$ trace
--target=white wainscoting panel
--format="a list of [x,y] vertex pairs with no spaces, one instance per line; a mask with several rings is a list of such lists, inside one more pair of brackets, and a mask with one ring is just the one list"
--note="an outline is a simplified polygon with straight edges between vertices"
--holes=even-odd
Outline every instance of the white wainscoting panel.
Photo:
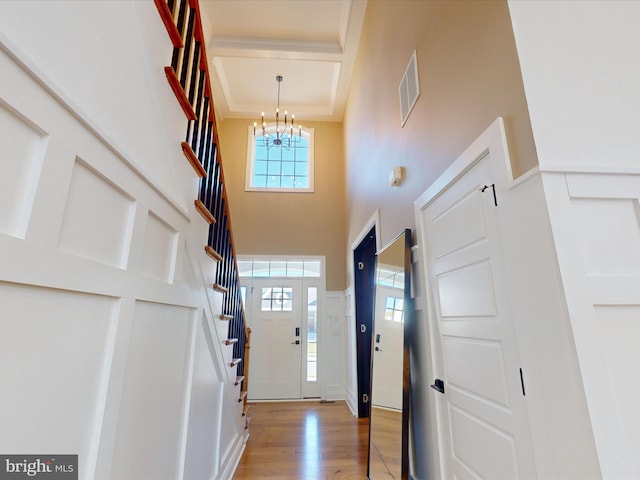
[[[124,150],[98,127],[105,118],[90,118],[77,106],[72,104],[46,75],[0,32],[0,301],[0,378],[4,384],[0,398],[0,451],[8,453],[79,453],[79,479],[178,479],[197,471],[217,480],[230,479],[247,438],[236,390],[222,354],[227,324],[214,318],[221,313],[223,295],[212,290],[217,266],[201,251],[207,239],[208,226],[194,209],[185,210],[197,195],[197,178],[176,177],[175,170],[192,170],[165,151],[162,162],[154,162],[154,177],[141,172],[135,154],[149,151],[144,142]],[[161,139],[183,137],[184,119],[177,131],[164,130],[175,123],[164,117],[179,109],[171,97],[171,109],[145,113],[166,120],[149,122],[144,131]],[[166,41],[166,52],[171,46],[153,5],[141,8]],[[167,94],[162,71],[149,87],[153,99]],[[142,63],[144,78],[156,78],[156,64]],[[170,178],[176,182],[168,187],[153,182],[151,178]],[[138,24],[127,35],[141,40]],[[122,103],[124,114],[140,107]],[[127,135],[138,138],[134,127]]]
[[25,237],[45,153],[47,144],[47,137],[45,132],[25,118],[4,102],[0,96],[0,232],[21,238]]
[[109,333],[116,314],[117,299],[26,285],[0,283],[0,368],[2,387],[0,398],[0,451],[7,453],[77,453],[83,460],[79,464],[79,478],[89,478],[97,451],[96,425],[100,425],[102,415],[101,404],[102,388],[107,372],[104,358],[109,356],[108,345]]
[[114,455],[114,461],[111,471],[112,478],[179,478],[179,443],[181,439],[184,383],[188,365],[187,348],[190,337],[192,312],[188,308],[142,302],[136,302],[127,360]]
[[198,323],[191,396],[191,403],[189,411],[189,423],[184,474],[185,478],[216,478],[219,469],[220,431],[217,427],[221,422],[223,412],[222,408],[223,396],[223,383],[212,361],[212,353],[209,346],[206,319],[204,315]]
[[346,398],[346,382],[349,369],[347,360],[347,331],[348,327],[345,314],[345,297],[343,292],[326,292],[325,299],[325,314],[320,331],[322,341],[320,354],[323,360],[321,372],[322,378],[321,384],[323,389],[321,393],[322,399],[331,400],[342,400]]
[[148,215],[145,229],[142,256],[141,273],[152,278],[169,283],[173,283],[174,276],[178,242],[178,232],[172,227],[165,222],[157,215],[150,211]]
[[78,157],[74,167],[59,239],[59,248],[64,251],[120,268],[126,268],[132,232],[135,209],[135,199]]
[[557,247],[559,265],[583,380],[601,471],[604,478],[640,478],[640,459],[637,454],[640,444],[640,415],[637,410],[640,403],[640,384],[637,373],[640,362],[640,350],[636,345],[640,330],[638,316],[640,308],[640,177],[637,173],[542,173],[554,236]]

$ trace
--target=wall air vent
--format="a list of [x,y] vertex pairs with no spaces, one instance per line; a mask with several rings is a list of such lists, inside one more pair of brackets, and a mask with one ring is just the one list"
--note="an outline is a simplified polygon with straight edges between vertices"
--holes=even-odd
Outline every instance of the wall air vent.
[[416,52],[414,49],[408,65],[404,73],[399,88],[401,121],[401,125],[403,128],[420,94],[417,64]]

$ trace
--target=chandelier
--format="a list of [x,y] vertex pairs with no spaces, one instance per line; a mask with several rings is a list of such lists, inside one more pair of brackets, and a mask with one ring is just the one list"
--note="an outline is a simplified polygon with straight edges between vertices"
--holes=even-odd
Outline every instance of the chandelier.
[[[262,142],[262,146],[269,148],[273,147],[289,149],[301,140],[302,128],[300,124],[296,130],[293,125],[294,119],[293,113],[288,119],[288,113],[285,109],[283,123],[280,118],[279,108],[280,98],[280,86],[283,80],[283,76],[279,75],[275,77],[278,85],[277,106],[275,116],[275,129],[272,127],[267,128],[265,121],[265,115],[262,111],[261,125],[262,133],[257,139]],[[257,122],[254,122],[253,129],[254,141],[256,138],[256,132],[258,128]]]

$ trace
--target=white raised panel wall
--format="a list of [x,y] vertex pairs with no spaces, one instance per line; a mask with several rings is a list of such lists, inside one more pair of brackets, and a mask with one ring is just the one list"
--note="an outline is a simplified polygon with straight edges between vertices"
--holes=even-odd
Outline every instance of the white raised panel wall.
[[640,3],[625,1],[562,0],[558,1],[509,0],[509,7],[542,178],[556,252],[560,282],[556,286],[563,292],[581,375],[575,382],[583,381],[600,471],[595,475],[607,478],[639,478],[640,466],[637,453],[640,449],[639,383],[637,379],[638,350],[632,343],[638,336],[639,275],[638,246],[638,152],[640,146],[637,115],[640,104],[637,85],[640,81],[640,63],[629,60],[640,41]]
[[[167,138],[182,138],[185,122],[178,109],[179,129],[171,130],[174,109],[161,102],[149,108],[110,99],[110,111],[101,113],[98,104],[76,106],[64,92],[78,83],[83,84],[73,97],[83,103],[96,71],[74,65],[74,74],[40,56],[52,42],[41,35],[74,37],[79,50],[93,44],[94,35],[74,35],[102,12],[124,29],[118,35],[146,44],[139,32],[154,29],[150,14],[169,43],[153,4],[98,2],[68,5],[63,23],[52,22],[65,3],[8,2],[0,4],[0,221],[0,376],[4,385],[0,403],[0,452],[34,454],[78,453],[80,479],[185,478],[230,478],[246,440],[234,369],[225,365],[227,324],[215,318],[220,312],[222,295],[212,290],[216,265],[202,252],[209,228],[194,209],[181,206],[197,196],[197,180],[184,181],[174,170],[190,170],[176,143],[175,155],[155,152]],[[151,69],[143,59],[130,86],[134,96],[140,80],[159,77],[144,87],[146,98],[164,97],[166,85],[160,64]],[[113,127],[114,115],[139,115],[141,110],[150,119],[134,146],[135,132]],[[42,21],[44,25],[38,42],[22,37]],[[117,49],[131,47],[114,42],[101,61],[108,61]],[[139,165],[155,166],[154,175],[145,175]],[[34,22],[21,30],[21,13]],[[122,80],[121,70],[112,64],[108,71]],[[160,186],[155,180],[173,177],[177,181]],[[125,149],[110,140],[112,134],[123,142]],[[125,20],[133,11],[141,23]],[[149,151],[149,138],[161,140]]]
[[535,169],[507,185],[499,201],[502,217],[501,221],[506,271],[509,281],[508,285],[515,328],[517,333],[525,384],[538,478],[584,479],[601,477],[574,340],[561,281],[557,255],[540,173]]
[[557,252],[560,273],[573,333],[602,474],[606,478],[636,478],[640,476],[640,460],[637,454],[640,444],[640,382],[637,376],[640,354],[637,344],[640,335],[640,176],[631,172],[627,174],[584,173],[544,173],[543,180]]
[[325,296],[325,314],[321,328],[321,373],[322,399],[329,400],[340,400],[345,399],[345,386],[348,369],[346,360],[347,345],[346,341],[348,324],[345,312],[345,296],[343,292],[327,292]]

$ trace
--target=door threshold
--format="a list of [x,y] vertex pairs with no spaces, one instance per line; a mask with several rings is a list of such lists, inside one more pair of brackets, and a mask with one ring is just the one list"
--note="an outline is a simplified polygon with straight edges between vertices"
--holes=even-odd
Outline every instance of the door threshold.
[[324,401],[319,397],[309,397],[305,398],[281,399],[248,399],[248,402],[253,403],[271,403],[294,402],[327,402],[329,401]]

